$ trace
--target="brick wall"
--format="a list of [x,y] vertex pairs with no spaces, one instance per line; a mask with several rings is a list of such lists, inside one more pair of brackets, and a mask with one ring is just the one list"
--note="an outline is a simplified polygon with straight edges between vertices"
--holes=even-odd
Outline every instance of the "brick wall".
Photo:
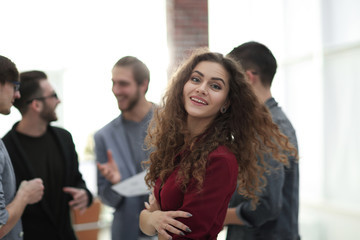
[[179,63],[191,53],[191,50],[200,47],[208,47],[208,0],[167,0],[167,25],[168,37],[169,59],[169,75]]

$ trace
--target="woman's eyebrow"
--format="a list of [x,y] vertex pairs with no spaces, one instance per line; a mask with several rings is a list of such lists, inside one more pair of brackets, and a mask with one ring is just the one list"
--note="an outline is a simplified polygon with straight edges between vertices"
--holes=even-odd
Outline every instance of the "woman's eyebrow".
[[[221,78],[213,77],[210,79],[220,81],[225,85],[226,85],[224,80]],[[204,74],[197,70],[194,70],[193,73],[197,73],[201,76],[204,77]]]

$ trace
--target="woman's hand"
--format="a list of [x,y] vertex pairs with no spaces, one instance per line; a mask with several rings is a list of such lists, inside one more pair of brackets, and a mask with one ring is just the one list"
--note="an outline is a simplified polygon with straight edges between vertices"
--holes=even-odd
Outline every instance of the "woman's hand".
[[155,228],[158,233],[162,235],[166,239],[171,239],[171,236],[167,233],[170,232],[178,235],[185,236],[185,233],[189,233],[191,232],[190,228],[181,222],[175,219],[176,218],[188,218],[192,216],[190,213],[182,211],[164,211],[156,210],[152,212],[151,211],[151,216],[149,218],[149,223]]
[[144,233],[151,235],[158,233],[159,240],[164,239],[172,239],[168,232],[179,235],[184,236],[185,234],[184,232],[190,233],[191,232],[190,228],[181,222],[175,219],[180,217],[187,218],[192,216],[190,213],[182,211],[162,211],[159,204],[154,196],[153,191],[149,196],[149,202],[144,202],[146,210],[143,210],[140,215],[140,227]]

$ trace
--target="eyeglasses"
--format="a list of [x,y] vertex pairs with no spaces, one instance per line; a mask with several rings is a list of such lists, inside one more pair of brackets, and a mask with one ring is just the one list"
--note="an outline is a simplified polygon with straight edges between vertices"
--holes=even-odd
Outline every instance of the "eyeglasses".
[[27,101],[25,102],[28,104],[34,101],[35,100],[43,101],[44,100],[48,98],[53,98],[58,99],[58,95],[55,93],[52,94],[48,96],[41,97],[37,97]]
[[12,83],[14,86],[14,92],[20,91],[19,90],[20,86],[20,82],[18,81],[12,81]]

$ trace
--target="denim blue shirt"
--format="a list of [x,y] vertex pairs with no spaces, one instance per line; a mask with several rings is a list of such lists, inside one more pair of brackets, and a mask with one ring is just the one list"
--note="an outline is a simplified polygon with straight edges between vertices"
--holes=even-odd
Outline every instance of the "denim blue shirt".
[[[244,226],[240,225],[228,225],[227,240],[236,240],[240,239],[245,240],[258,240],[262,239],[271,240],[291,240],[300,239],[298,231],[299,186],[299,169],[297,161],[294,157],[289,156],[290,167],[286,167],[269,156],[265,156],[264,160],[271,166],[270,171],[266,176],[267,180],[267,184],[263,192],[260,197],[259,203],[254,211],[252,210],[250,201],[244,198],[235,192],[230,202],[229,207],[236,207],[237,216],[244,222]],[[298,149],[298,145],[294,128],[284,113],[278,105],[274,98],[270,98],[265,103],[271,113],[273,121],[278,125],[282,133],[287,136],[292,144]]]

